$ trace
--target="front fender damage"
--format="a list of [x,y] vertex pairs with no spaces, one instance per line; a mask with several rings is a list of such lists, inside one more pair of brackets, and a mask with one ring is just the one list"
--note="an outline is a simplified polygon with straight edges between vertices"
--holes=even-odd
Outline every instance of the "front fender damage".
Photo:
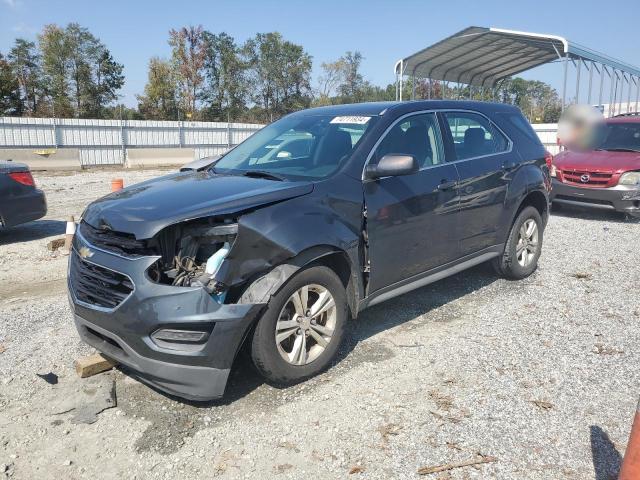
[[251,283],[243,292],[238,301],[239,304],[266,304],[274,293],[291,277],[301,268],[299,266],[290,264],[283,264],[275,267]]
[[[362,216],[357,213],[361,205],[354,208],[353,215],[344,215],[344,204],[339,214],[321,205],[299,198],[257,209],[236,213],[232,216],[207,219],[208,227],[203,227],[189,222],[181,227],[181,232],[167,232],[170,239],[178,245],[190,245],[186,250],[178,248],[174,261],[170,265],[174,268],[164,271],[174,276],[184,259],[192,269],[184,286],[204,286],[219,303],[266,304],[285,282],[304,266],[335,254],[341,258],[341,274],[349,293],[350,306],[353,314],[357,314],[357,304],[362,295],[362,269],[356,266],[362,264],[361,240]],[[207,262],[226,242],[230,247],[213,273],[203,275]],[[228,233],[220,230],[220,225],[234,226],[236,232],[228,236],[215,235],[203,236],[196,232]]]

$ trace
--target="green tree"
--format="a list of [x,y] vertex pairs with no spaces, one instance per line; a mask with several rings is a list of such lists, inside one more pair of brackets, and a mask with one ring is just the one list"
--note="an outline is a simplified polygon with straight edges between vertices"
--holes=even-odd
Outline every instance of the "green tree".
[[247,61],[251,67],[249,71],[250,84],[253,91],[253,99],[260,112],[260,116],[263,121],[271,121],[293,111],[306,108],[310,105],[312,97],[310,78],[312,63],[311,56],[304,51],[303,47],[283,39],[282,35],[277,32],[259,33],[253,38],[248,40],[242,48]]
[[116,104],[116,105],[105,107],[102,112],[102,118],[109,119],[120,120],[118,119],[131,120],[144,120],[144,117],[137,108],[132,108],[127,106],[123,104]]
[[0,55],[0,115],[21,115],[23,110],[23,105],[21,95],[19,82],[11,66],[1,53]]
[[350,103],[363,101],[363,92],[366,86],[365,81],[360,71],[360,69],[363,58],[362,54],[357,51],[353,52],[349,51],[340,59],[344,67],[344,72],[342,80],[338,87],[339,92],[347,101],[342,103]]
[[240,49],[233,38],[225,33],[214,34],[204,31],[205,53],[204,72],[205,84],[202,96],[205,106],[204,117],[209,120],[220,120],[225,121],[229,118],[237,119],[244,114],[248,92],[247,73],[248,66],[242,57]]
[[21,94],[25,108],[25,113],[31,115],[35,114],[38,109],[39,102],[43,94],[43,88],[42,71],[40,63],[40,56],[36,48],[35,43],[24,39],[18,38],[8,55],[9,62],[19,82]]
[[172,29],[169,33],[170,37],[169,44],[172,49],[172,58],[179,78],[181,106],[189,116],[197,117],[197,102],[201,95],[201,89],[204,79],[204,68],[206,56],[206,48],[204,34],[202,26],[188,26],[178,30]]
[[124,84],[123,65],[116,63],[109,51],[101,47],[95,68],[95,81],[92,85],[91,92],[91,97],[93,101],[93,113],[97,116],[102,117],[105,106],[117,100],[118,96],[117,92]]
[[69,73],[70,51],[69,43],[64,30],[56,25],[53,24],[45,26],[42,32],[38,37],[39,45],[42,57],[42,65],[45,81],[45,93],[50,97],[52,106],[52,115],[60,117],[71,117],[74,113],[69,94]]
[[148,72],[148,80],[144,90],[144,95],[137,96],[138,102],[138,108],[140,112],[146,119],[162,120],[174,120],[178,118],[178,85],[177,76],[172,64],[157,57],[152,57],[149,63]]
[[94,88],[92,76],[92,62],[99,57],[101,45],[97,39],[85,28],[76,23],[70,23],[65,30],[66,41],[68,46],[68,64],[72,90],[72,96],[75,106],[76,116],[83,116],[90,112],[95,103],[93,96],[94,92]]
[[518,106],[531,123],[553,123],[558,121],[561,110],[560,100],[556,91],[549,85],[540,81],[532,80],[530,81],[518,77],[514,78],[508,78],[499,83],[497,90],[497,99],[502,102],[512,104]]
[[45,92],[51,99],[53,115],[60,117],[101,117],[103,108],[111,102],[117,99],[117,91],[124,85],[123,66],[115,61],[106,47],[87,29],[76,23],[71,23],[64,29],[56,25],[47,25],[39,37],[39,44],[42,57],[42,67],[46,85]]
[[314,105],[323,105],[374,101],[395,100],[395,88],[393,85],[391,94],[388,87],[384,88],[372,84],[364,78],[360,71],[361,64],[364,58],[361,53],[348,51],[336,61],[322,64],[323,72],[319,79],[318,97],[314,101]]

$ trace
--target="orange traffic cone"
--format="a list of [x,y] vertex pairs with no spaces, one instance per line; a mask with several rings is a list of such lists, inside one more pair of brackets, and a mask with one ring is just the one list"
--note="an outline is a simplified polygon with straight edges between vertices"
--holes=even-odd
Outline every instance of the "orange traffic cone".
[[114,192],[123,189],[124,185],[123,179],[121,178],[117,178],[119,179],[113,179],[111,182],[111,191]]
[[640,479],[640,403],[639,401],[636,411],[630,435],[618,480],[636,480]]

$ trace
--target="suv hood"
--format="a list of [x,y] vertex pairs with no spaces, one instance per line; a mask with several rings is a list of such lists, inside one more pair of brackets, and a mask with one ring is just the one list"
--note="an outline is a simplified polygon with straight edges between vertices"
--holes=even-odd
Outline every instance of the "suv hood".
[[562,152],[554,157],[554,165],[561,170],[584,170],[594,172],[621,173],[632,170],[640,170],[640,153],[632,152],[622,152],[614,151],[597,150],[585,152],[576,152],[568,151]]
[[137,184],[106,196],[90,204],[83,214],[83,220],[96,228],[106,227],[115,231],[132,234],[138,239],[146,239],[152,237],[166,226],[187,220],[209,216],[234,213],[285,200],[310,193],[313,189],[313,183],[304,181],[279,181],[241,176],[219,175],[204,171],[176,173]]

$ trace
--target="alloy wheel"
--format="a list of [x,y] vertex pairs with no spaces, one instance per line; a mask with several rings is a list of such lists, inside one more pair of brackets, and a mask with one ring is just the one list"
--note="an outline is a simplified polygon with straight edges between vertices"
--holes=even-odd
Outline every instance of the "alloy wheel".
[[283,359],[293,365],[306,365],[318,358],[330,343],[335,329],[337,318],[335,301],[329,290],[322,286],[315,284],[301,287],[291,295],[280,312],[276,325],[275,338],[278,350]]
[[519,264],[523,267],[528,267],[533,261],[538,251],[539,239],[539,232],[537,223],[534,219],[528,218],[522,225],[519,231],[518,242],[516,246],[516,257]]

